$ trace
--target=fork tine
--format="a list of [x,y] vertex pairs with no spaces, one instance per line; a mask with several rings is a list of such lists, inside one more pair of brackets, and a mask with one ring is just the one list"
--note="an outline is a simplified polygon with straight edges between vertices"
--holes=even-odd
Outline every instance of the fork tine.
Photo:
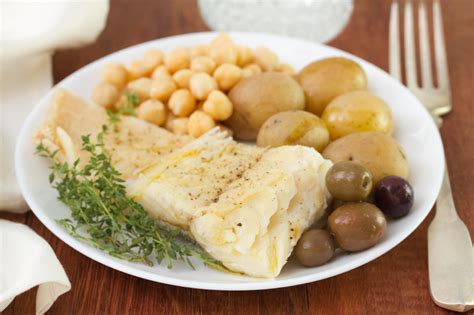
[[438,85],[441,88],[445,89],[449,89],[449,82],[445,44],[443,32],[442,21],[439,0],[435,0],[433,3],[433,13],[434,35],[434,40],[435,56],[437,73]]
[[422,87],[427,88],[431,88],[433,85],[431,67],[430,47],[429,42],[429,37],[427,23],[427,15],[426,11],[425,2],[422,0],[419,4],[418,8],[419,24],[420,55],[421,68],[422,80]]
[[405,50],[405,61],[406,85],[411,89],[417,89],[416,59],[415,54],[414,33],[414,29],[413,12],[411,0],[408,0],[405,4],[404,20]]
[[400,52],[399,21],[399,5],[396,0],[392,2],[390,15],[389,36],[389,70],[391,75],[400,81],[402,80],[401,76],[400,57]]

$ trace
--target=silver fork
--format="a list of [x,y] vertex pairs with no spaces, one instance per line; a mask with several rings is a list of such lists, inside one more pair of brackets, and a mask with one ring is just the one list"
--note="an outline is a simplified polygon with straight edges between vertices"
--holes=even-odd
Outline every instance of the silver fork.
[[[468,229],[459,217],[456,211],[450,185],[447,167],[445,167],[444,177],[436,205],[436,214],[428,229],[428,250],[430,291],[432,298],[436,304],[444,308],[456,311],[466,311],[474,308],[474,252]],[[426,6],[423,0],[418,2],[419,42],[421,61],[421,87],[417,82],[416,60],[414,32],[413,5],[411,0],[406,0],[404,7],[405,63],[406,85],[429,111],[437,125],[441,126],[442,120],[441,116],[451,111],[452,106],[446,55],[439,0],[433,0],[433,22],[435,61],[438,85],[434,86],[431,68],[430,48]],[[389,45],[389,66],[391,75],[402,82],[401,73],[399,23],[399,1],[394,0],[391,7]]]

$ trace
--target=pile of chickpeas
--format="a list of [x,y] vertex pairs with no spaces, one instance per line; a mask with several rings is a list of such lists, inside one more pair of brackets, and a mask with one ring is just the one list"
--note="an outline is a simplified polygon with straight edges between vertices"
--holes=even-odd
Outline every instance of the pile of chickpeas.
[[112,63],[105,66],[102,75],[102,81],[94,88],[92,100],[96,103],[115,112],[125,105],[127,101],[124,92],[134,93],[140,99],[135,111],[137,117],[157,125],[162,126],[176,134],[187,134],[193,137],[198,137],[230,117],[233,111],[233,105],[226,93],[242,79],[266,71],[275,71],[284,72],[292,75],[294,71],[291,66],[280,63],[278,56],[272,51],[265,47],[252,48],[236,44],[227,34],[221,34],[208,44],[204,44],[191,48],[177,48],[165,54],[160,49],[152,49],[146,52],[142,59],[135,60],[127,67],[119,63]]

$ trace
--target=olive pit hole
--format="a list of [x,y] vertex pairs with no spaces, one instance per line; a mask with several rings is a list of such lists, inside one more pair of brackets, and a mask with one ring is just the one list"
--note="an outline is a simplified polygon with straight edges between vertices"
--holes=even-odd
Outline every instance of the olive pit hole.
[[363,180],[362,186],[364,187],[362,188],[367,188],[369,186],[370,182],[370,178],[367,176],[365,176]]

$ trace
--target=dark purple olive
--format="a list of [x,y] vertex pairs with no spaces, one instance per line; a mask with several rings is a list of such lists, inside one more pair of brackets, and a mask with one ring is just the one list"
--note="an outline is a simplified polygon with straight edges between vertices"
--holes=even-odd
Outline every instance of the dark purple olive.
[[409,212],[413,205],[414,199],[414,192],[412,186],[403,178],[396,176],[387,176],[378,183],[375,189],[375,203],[388,217],[397,218],[404,216]]

